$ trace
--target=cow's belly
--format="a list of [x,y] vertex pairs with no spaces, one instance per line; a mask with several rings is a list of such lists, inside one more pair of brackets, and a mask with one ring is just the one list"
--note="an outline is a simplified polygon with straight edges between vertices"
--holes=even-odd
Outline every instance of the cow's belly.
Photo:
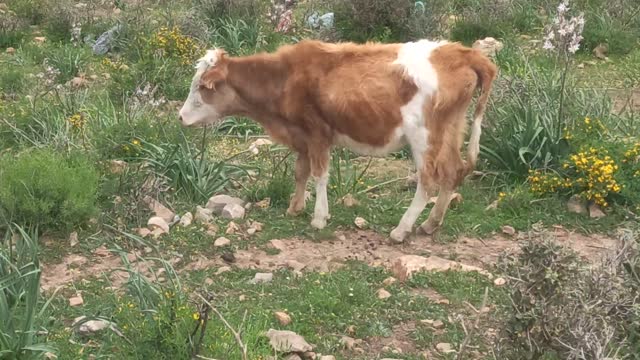
[[362,155],[379,157],[383,157],[393,152],[400,150],[406,143],[405,135],[400,126],[394,132],[387,143],[381,146],[376,146],[359,142],[344,134],[337,134],[335,138],[335,145],[343,147],[351,150],[358,154]]

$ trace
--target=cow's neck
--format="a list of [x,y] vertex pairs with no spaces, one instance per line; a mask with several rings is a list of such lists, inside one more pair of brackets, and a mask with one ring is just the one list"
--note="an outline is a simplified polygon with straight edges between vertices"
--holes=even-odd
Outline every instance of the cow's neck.
[[279,112],[277,99],[281,97],[288,72],[286,65],[272,54],[260,54],[246,57],[231,58],[228,67],[227,83],[233,87],[242,102],[243,114],[250,117],[259,122],[268,121],[268,119],[278,115]]

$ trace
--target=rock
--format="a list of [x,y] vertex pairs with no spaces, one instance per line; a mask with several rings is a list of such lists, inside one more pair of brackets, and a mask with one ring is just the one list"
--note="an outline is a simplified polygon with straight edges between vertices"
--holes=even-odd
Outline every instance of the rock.
[[452,345],[449,343],[438,343],[436,346],[436,350],[441,353],[448,353],[455,352]]
[[317,358],[317,354],[315,352],[311,351],[307,351],[302,354],[302,358],[308,360],[313,360]]
[[578,195],[574,195],[568,200],[567,205],[568,211],[574,213],[586,215],[587,213],[587,205],[585,200],[583,199]]
[[121,29],[122,25],[118,24],[102,34],[98,38],[92,47],[93,52],[97,55],[103,55],[110,51],[114,41]]
[[256,229],[254,228],[248,228],[247,230],[247,234],[250,235],[250,236],[255,234],[256,233]]
[[592,218],[597,218],[595,219],[601,218],[606,216],[606,215],[603,211],[600,206],[594,203],[592,204],[590,204],[588,208],[589,210],[589,216]]
[[214,280],[210,278],[206,278],[204,282],[206,285],[210,286],[214,284]]
[[221,215],[225,207],[230,204],[235,204],[243,207],[245,202],[241,199],[234,197],[226,195],[215,195],[210,198],[207,203],[206,208],[211,210],[215,215]]
[[260,138],[251,143],[248,149],[249,151],[255,155],[256,155],[260,152],[259,147],[264,146],[269,146],[273,144],[273,142],[272,141],[268,139]]
[[120,160],[111,160],[109,163],[109,169],[112,174],[123,174],[127,166],[127,162]]
[[478,267],[463,264],[435,256],[424,257],[415,255],[404,255],[394,260],[391,266],[391,270],[400,281],[405,281],[411,277],[414,273],[421,271],[444,271],[453,270],[469,272],[470,271],[476,271],[486,276],[491,277],[491,274],[484,270]]
[[88,82],[89,83],[87,79],[83,77],[75,77],[73,78],[67,82],[67,84],[74,88],[82,88],[88,86]]
[[350,208],[359,205],[359,201],[352,196],[354,195],[348,194],[341,199],[341,202],[345,207]]
[[206,234],[210,236],[215,237],[219,230],[219,227],[215,224],[207,223],[206,225],[205,223],[206,233]]
[[494,56],[504,47],[503,43],[491,37],[484,38],[486,39],[477,40],[472,46],[474,49],[478,49],[483,53],[488,56]]
[[280,251],[283,251],[287,249],[287,247],[283,241],[278,239],[271,239],[269,243],[270,247],[271,247]]
[[74,297],[69,298],[69,304],[71,307],[75,307],[83,305],[84,303],[82,296],[79,294]]
[[218,237],[214,242],[214,247],[222,247],[230,245],[231,241],[227,238],[223,237]]
[[291,352],[302,353],[313,350],[312,346],[307,343],[303,337],[291,331],[283,331],[279,330],[269,329],[266,334],[270,341],[271,345],[276,352],[285,352],[283,353]]
[[139,236],[143,238],[151,234],[151,230],[147,228],[140,228],[136,230],[136,231]]
[[160,217],[165,220],[166,223],[170,223],[173,222],[176,214],[161,203],[155,199],[150,196],[145,196],[143,200],[148,207],[155,215],[155,216]]
[[45,352],[43,355],[45,359],[50,360],[54,360],[58,358],[58,356],[53,353],[49,352]]
[[97,320],[82,321],[86,319],[85,315],[74,319],[72,326],[76,327],[76,331],[78,335],[86,336],[94,334],[99,332],[105,329],[112,327],[112,323],[108,321],[99,319]]
[[306,264],[300,262],[292,259],[291,260],[287,260],[286,263],[287,267],[295,271],[300,271],[306,267]]
[[185,227],[190,226],[193,220],[193,216],[191,212],[187,212],[181,217],[179,222],[180,226]]
[[199,206],[196,207],[196,212],[194,218],[197,221],[201,223],[208,223],[212,221],[213,219],[212,212],[211,210],[207,208],[203,208]]
[[41,44],[45,42],[46,41],[46,37],[40,36],[36,36],[38,37],[34,37],[34,41],[37,43]]
[[257,208],[265,209],[269,208],[270,204],[270,198],[266,198],[260,201],[255,204]]
[[351,337],[346,336],[342,336],[341,341],[341,342],[345,349],[350,350],[352,350],[356,348],[360,341]]
[[302,357],[299,357],[301,356],[295,353],[291,353],[293,354],[289,354],[284,357],[284,360],[302,360]]
[[443,321],[439,320],[435,320],[432,324],[433,327],[437,329],[440,329],[444,328],[445,325],[444,325]]
[[252,221],[250,224],[250,228],[252,228],[259,232],[263,230],[264,224],[256,221]]
[[263,283],[268,283],[272,281],[273,279],[273,274],[271,273],[256,273],[254,277],[254,278],[249,282],[254,284]]
[[226,219],[241,219],[243,218],[245,214],[245,210],[243,206],[236,204],[228,204],[223,208],[221,216]]
[[384,300],[390,297],[391,297],[391,293],[382,288],[377,291],[377,295],[378,299]]
[[312,13],[307,19],[307,24],[310,28],[315,29],[332,29],[334,25],[334,18],[335,16],[333,12],[329,12],[322,15],[320,15],[316,12]]
[[169,231],[169,226],[167,222],[162,218],[158,216],[155,216],[149,219],[147,224],[150,230],[152,230],[152,234],[156,229],[161,229],[163,233],[168,233]]
[[324,355],[320,357],[320,360],[336,360],[336,358],[332,355]]
[[69,237],[69,243],[71,247],[75,247],[78,243],[78,235],[75,231],[71,233]]
[[16,51],[16,49],[12,47],[9,47],[4,51],[8,54],[14,54]]
[[392,277],[388,277],[383,281],[383,285],[388,286],[394,284],[397,280],[396,278]]
[[240,231],[240,227],[235,223],[236,222],[230,221],[225,232],[226,234],[231,235],[236,233]]
[[505,279],[500,277],[501,278],[496,278],[494,281],[494,285],[497,286],[502,286],[506,284],[506,280]]
[[233,263],[236,261],[235,256],[232,252],[227,252],[223,254],[222,253],[221,257],[225,262],[229,263]]
[[223,266],[217,269],[219,270],[216,271],[216,275],[219,275],[223,273],[231,271],[231,268],[227,266]]
[[368,223],[364,218],[360,217],[356,217],[354,221],[354,225],[355,224],[357,228],[362,229],[366,228],[368,224]]
[[511,235],[511,236],[515,235],[516,231],[512,226],[506,225],[502,227],[502,231],[504,234]]
[[274,312],[274,315],[277,320],[282,326],[286,326],[290,324],[292,321],[291,317],[286,313],[284,312]]
[[601,60],[606,60],[607,58],[607,54],[609,49],[608,44],[604,43],[600,43],[600,44],[596,46],[593,50],[593,53],[595,57]]

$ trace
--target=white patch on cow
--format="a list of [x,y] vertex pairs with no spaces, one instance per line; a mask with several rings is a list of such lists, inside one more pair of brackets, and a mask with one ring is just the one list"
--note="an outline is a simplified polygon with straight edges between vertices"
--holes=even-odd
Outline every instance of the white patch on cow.
[[361,155],[379,157],[383,157],[392,152],[400,150],[406,144],[404,131],[402,127],[399,127],[395,129],[393,134],[388,142],[384,146],[378,147],[353,140],[351,137],[343,134],[336,134],[335,141],[336,145],[347,148]]
[[[423,157],[428,148],[428,135],[424,115],[425,102],[438,90],[438,79],[437,74],[429,59],[434,50],[447,43],[446,41],[434,42],[426,40],[407,43],[402,46],[394,63],[403,67],[406,75],[413,80],[418,89],[415,95],[408,103],[401,107],[401,112],[403,120],[402,129],[405,137],[411,148],[415,164],[419,175],[423,164]],[[391,236],[393,240],[400,242],[410,233],[415,222],[426,206],[427,196],[423,184],[419,181],[417,186],[416,193],[409,207],[396,228],[392,231]]]
[[183,125],[188,126],[196,124],[205,124],[212,121],[207,121],[210,119],[216,120],[219,116],[217,111],[211,106],[203,102],[199,90],[199,85],[202,75],[211,67],[215,66],[218,60],[219,54],[219,50],[207,50],[205,55],[197,61],[196,67],[196,72],[191,82],[190,92],[179,113]]

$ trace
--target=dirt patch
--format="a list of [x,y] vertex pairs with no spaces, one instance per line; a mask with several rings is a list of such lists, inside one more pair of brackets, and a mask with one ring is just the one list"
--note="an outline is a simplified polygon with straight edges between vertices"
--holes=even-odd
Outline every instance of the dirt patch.
[[[383,267],[390,269],[397,258],[406,255],[437,256],[464,264],[486,269],[496,262],[502,252],[516,250],[526,236],[511,238],[500,235],[495,235],[485,239],[463,237],[453,243],[441,244],[435,243],[429,236],[418,236],[408,243],[397,245],[390,245],[386,236],[367,230],[336,232],[334,239],[320,242],[301,238],[279,239],[271,240],[269,246],[279,252],[273,255],[274,251],[256,247],[236,252],[233,266],[241,268],[258,269],[271,271],[283,268],[288,268],[297,271],[317,271],[328,272],[338,269],[350,260],[360,261],[374,267]],[[42,277],[42,288],[48,290],[89,277],[107,276],[116,288],[120,286],[129,278],[120,257],[103,248],[97,250],[90,259],[76,254],[65,257],[62,263],[44,266]],[[560,228],[554,230],[557,242],[573,249],[586,260],[594,262],[615,250],[619,243],[616,239],[602,235],[583,235]],[[202,256],[182,267],[181,272],[230,266],[221,257],[209,258]],[[162,281],[161,274],[155,274],[150,270],[154,264],[142,261],[138,262],[135,254],[129,254],[128,258],[133,267],[147,277]]]
[[620,90],[612,90],[608,92],[611,97],[613,102],[612,107],[612,113],[619,114],[628,111],[636,113],[640,110],[640,89],[633,89],[628,91]]
[[416,346],[411,336],[416,329],[416,323],[412,321],[401,323],[393,326],[392,335],[388,337],[373,337],[365,339],[363,346],[366,354],[370,356],[379,356],[387,353],[408,354],[415,353],[416,350]]

